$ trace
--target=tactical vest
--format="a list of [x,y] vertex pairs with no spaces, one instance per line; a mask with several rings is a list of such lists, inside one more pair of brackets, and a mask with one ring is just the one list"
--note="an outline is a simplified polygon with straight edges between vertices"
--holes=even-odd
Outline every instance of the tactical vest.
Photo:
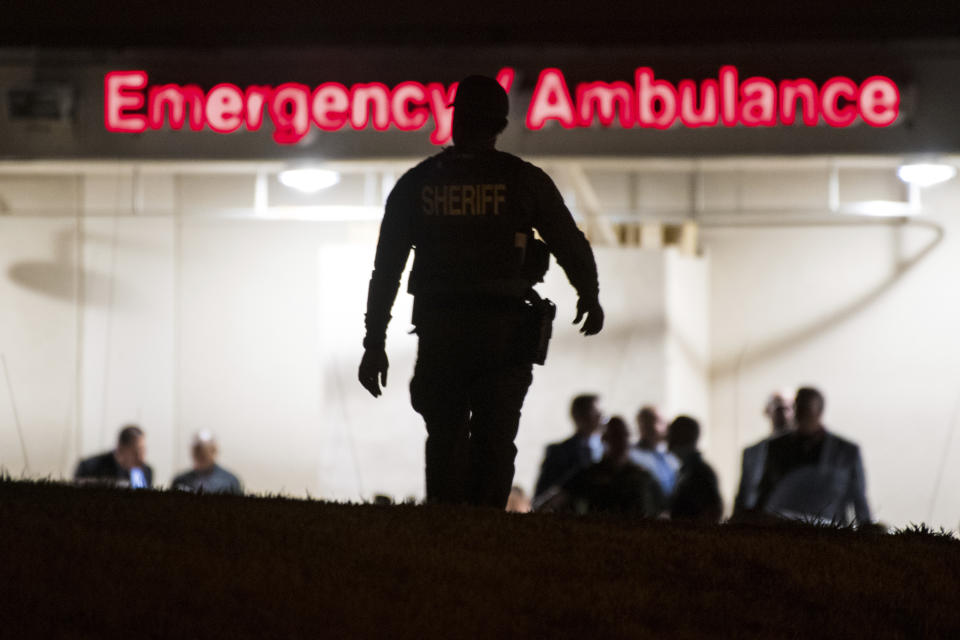
[[524,164],[519,158],[497,151],[462,153],[450,148],[424,164],[412,186],[410,207],[415,256],[407,290],[416,297],[473,296],[520,298],[539,278],[530,281],[529,256],[534,243],[531,226],[533,218],[532,200],[524,188]]

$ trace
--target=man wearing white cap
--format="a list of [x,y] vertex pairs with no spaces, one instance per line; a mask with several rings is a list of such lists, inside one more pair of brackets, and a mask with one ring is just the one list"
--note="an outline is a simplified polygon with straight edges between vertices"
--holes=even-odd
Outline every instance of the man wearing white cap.
[[192,456],[194,463],[194,468],[175,477],[170,485],[172,489],[206,494],[223,493],[239,495],[243,494],[242,486],[238,478],[230,472],[216,464],[216,458],[218,451],[217,444],[212,433],[206,429],[197,433],[194,437],[192,447]]

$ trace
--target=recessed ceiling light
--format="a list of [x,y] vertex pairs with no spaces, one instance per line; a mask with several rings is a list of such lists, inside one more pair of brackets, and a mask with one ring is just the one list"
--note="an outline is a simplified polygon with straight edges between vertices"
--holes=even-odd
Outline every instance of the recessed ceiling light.
[[897,171],[898,177],[906,183],[920,187],[927,187],[944,182],[952,178],[956,175],[957,171],[956,167],[948,164],[934,163],[915,163],[913,164],[905,164],[899,167]]
[[877,217],[907,217],[916,215],[920,212],[908,202],[900,201],[876,200],[845,203],[840,209],[839,213]]
[[312,168],[300,168],[281,171],[278,175],[278,179],[283,185],[305,193],[313,193],[330,187],[340,182],[340,174],[335,171]]

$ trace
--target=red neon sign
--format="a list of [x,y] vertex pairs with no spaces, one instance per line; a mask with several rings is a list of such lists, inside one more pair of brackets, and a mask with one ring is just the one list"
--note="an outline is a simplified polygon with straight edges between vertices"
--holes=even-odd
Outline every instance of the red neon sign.
[[688,127],[737,126],[757,127],[795,124],[799,111],[804,126],[815,126],[822,120],[831,127],[848,127],[859,120],[874,127],[890,126],[899,116],[900,90],[892,80],[883,76],[873,76],[858,84],[846,77],[833,77],[819,87],[809,79],[782,80],[778,84],[769,78],[751,77],[740,81],[737,67],[725,66],[720,69],[717,79],[707,79],[697,83],[691,80],[682,80],[675,86],[669,81],[656,78],[649,66],[636,69],[633,87],[624,82],[591,82],[578,85],[574,95],[569,92],[562,70],[554,68],[545,69],[540,73],[526,116],[526,127],[537,131],[552,120],[566,128],[589,127],[596,121],[610,127],[616,119],[623,128],[635,127],[665,129],[679,125]]
[[[547,68],[540,73],[524,119],[528,128],[536,131],[553,121],[565,128],[606,127],[667,129],[675,126],[698,127],[765,127],[796,124],[847,127],[860,121],[877,128],[891,125],[899,116],[900,92],[895,82],[884,76],[871,76],[859,84],[846,77],[833,77],[820,86],[806,78],[775,81],[758,76],[740,80],[736,66],[722,66],[716,79],[682,80],[677,85],[657,77],[649,66],[636,68],[632,85],[624,81],[579,83],[572,94],[561,69]],[[344,128],[386,130],[392,126],[403,131],[417,131],[434,121],[430,139],[435,145],[448,143],[452,134],[452,103],[457,84],[403,82],[392,88],[377,82],[346,85],[330,81],[313,88],[295,82],[274,86],[255,85],[244,88],[224,82],[205,92],[197,85],[149,85],[146,71],[112,71],[105,76],[105,127],[115,133],[136,133],[165,126],[178,130],[187,125],[196,132],[206,127],[223,135],[242,129],[258,131],[267,118],[273,125],[273,139],[280,144],[296,144],[315,126],[327,132]],[[503,68],[496,78],[509,93],[515,74],[513,69]]]

